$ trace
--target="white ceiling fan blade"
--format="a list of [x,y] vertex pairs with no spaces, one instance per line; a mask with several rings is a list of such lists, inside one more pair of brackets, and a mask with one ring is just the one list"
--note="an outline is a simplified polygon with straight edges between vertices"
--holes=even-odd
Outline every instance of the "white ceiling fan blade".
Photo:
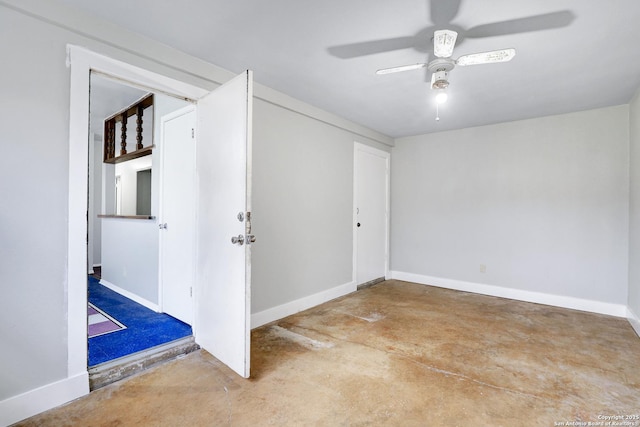
[[417,63],[419,64],[414,64],[395,67],[383,69],[376,70],[376,74],[381,75],[393,73],[413,70],[417,69],[424,68],[428,65],[424,63]]
[[436,57],[444,58],[448,58],[452,55],[455,44],[457,37],[457,32],[449,30],[440,30],[434,32],[434,53]]
[[456,65],[461,66],[475,65],[492,63],[505,62],[510,61],[515,55],[515,49],[511,48],[505,49],[478,53],[461,56],[456,62]]

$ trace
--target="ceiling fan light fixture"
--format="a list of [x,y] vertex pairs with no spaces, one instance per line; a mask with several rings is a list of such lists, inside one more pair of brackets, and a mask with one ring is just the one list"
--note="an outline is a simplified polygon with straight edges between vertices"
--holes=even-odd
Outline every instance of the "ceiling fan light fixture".
[[437,80],[432,84],[432,88],[437,90],[441,90],[445,89],[449,86],[449,82],[446,80]]
[[446,89],[449,85],[448,76],[448,72],[445,70],[438,70],[432,74],[431,85],[432,89],[439,90]]
[[442,104],[446,102],[448,98],[448,94],[447,93],[444,89],[440,89],[437,93],[435,98],[436,102],[438,105]]

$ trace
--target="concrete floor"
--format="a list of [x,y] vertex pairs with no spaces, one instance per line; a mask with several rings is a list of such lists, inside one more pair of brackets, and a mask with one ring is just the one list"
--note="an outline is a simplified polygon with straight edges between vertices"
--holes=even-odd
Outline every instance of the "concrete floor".
[[[81,399],[24,421],[20,426],[114,426],[119,425],[192,426],[364,426],[375,425],[432,426],[554,426],[573,421],[597,423],[607,416],[631,416],[640,414],[640,340],[625,319],[508,300],[395,281],[388,281],[257,329],[252,332],[252,379],[242,380],[205,351],[199,351],[136,376],[102,388]],[[632,419],[628,425],[640,425]]]

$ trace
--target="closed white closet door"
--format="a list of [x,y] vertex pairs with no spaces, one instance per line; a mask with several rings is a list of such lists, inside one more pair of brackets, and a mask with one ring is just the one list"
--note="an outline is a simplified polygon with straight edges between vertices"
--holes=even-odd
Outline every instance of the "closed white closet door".
[[388,235],[389,213],[389,177],[390,157],[389,153],[356,143],[355,148],[354,180],[355,206],[354,218],[355,222],[355,276],[357,284],[362,284],[375,279],[386,277],[388,270]]
[[161,188],[160,231],[160,266],[161,300],[162,311],[191,325],[193,321],[193,290],[195,275],[195,210],[196,202],[195,193],[196,187],[195,164],[195,141],[196,111],[193,105],[161,118],[161,141],[162,159],[160,184]]

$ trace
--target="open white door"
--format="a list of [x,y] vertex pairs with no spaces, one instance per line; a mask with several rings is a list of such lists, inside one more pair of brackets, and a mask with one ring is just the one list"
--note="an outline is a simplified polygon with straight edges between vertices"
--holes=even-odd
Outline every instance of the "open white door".
[[196,295],[195,341],[203,348],[243,377],[248,378],[250,374],[250,286],[251,280],[250,247],[252,100],[252,73],[247,71],[200,99],[197,106],[198,116],[196,141],[197,159],[196,165],[198,181]]

